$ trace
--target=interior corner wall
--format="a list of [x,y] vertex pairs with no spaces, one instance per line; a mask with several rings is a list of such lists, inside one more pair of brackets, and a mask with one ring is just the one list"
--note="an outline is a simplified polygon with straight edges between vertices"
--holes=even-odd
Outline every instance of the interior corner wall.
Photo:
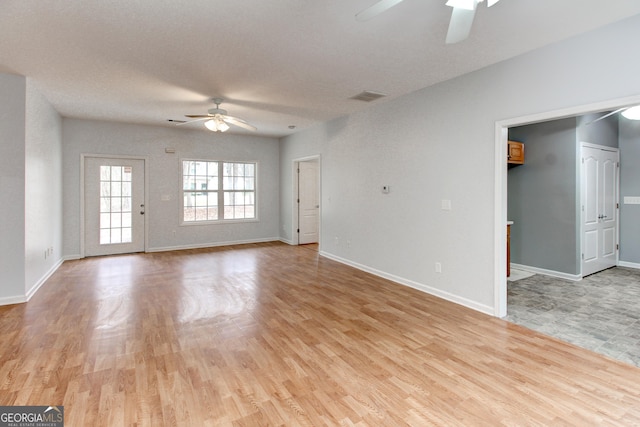
[[[322,155],[321,249],[324,254],[484,312],[495,313],[496,267],[499,254],[495,253],[496,234],[505,231],[494,229],[495,219],[502,216],[503,205],[495,206],[497,170],[495,149],[496,122],[638,95],[640,91],[640,57],[628,54],[629,40],[640,39],[640,15],[631,18],[401,97],[371,104],[368,109],[283,138],[281,142],[281,210],[292,210],[292,171],[286,167],[294,157]],[[283,229],[291,229],[290,216],[282,214]],[[442,200],[451,201],[451,210],[442,210]],[[381,192],[382,185],[391,186],[388,195]],[[442,273],[435,272],[435,262],[441,263]]]
[[25,223],[25,196],[24,192],[25,174],[25,137],[26,79],[21,76],[5,74],[0,74],[0,219],[0,289],[0,305],[21,302],[25,302],[25,245],[24,241]]
[[619,123],[620,137],[619,143],[620,153],[620,243],[619,261],[640,265],[640,204],[624,204],[624,197],[640,197],[640,153],[640,121],[620,119]]
[[511,228],[511,261],[516,264],[568,274],[575,275],[580,273],[578,261],[579,256],[576,209],[578,192],[578,185],[576,167],[576,118],[557,120],[518,127],[509,129],[509,139],[525,143],[525,164],[511,167],[508,173],[508,204],[507,217],[515,223]]
[[31,79],[27,78],[26,95],[26,115],[25,154],[24,158],[25,170],[24,196],[25,200],[25,252],[25,291],[28,297],[34,292],[62,261],[62,121],[60,116],[46,99],[35,87]]
[[[213,246],[226,244],[278,240],[279,204],[279,151],[277,138],[217,133],[201,130],[64,118],[62,126],[63,130],[64,255],[69,258],[81,257],[81,154],[89,154],[115,157],[126,156],[145,158],[148,178],[147,201],[145,218],[148,222],[147,251],[158,251]],[[181,225],[181,159],[191,159],[258,162],[257,200],[259,217],[257,221]],[[165,153],[166,148],[173,148],[176,153]]]

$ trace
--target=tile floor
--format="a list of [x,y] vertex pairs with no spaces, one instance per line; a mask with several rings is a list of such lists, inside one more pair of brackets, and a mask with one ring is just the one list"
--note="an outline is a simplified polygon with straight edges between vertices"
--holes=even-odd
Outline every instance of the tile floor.
[[640,270],[619,267],[615,267],[587,277],[578,282],[564,280],[537,274],[514,281],[508,281],[508,303],[506,320],[594,351],[640,367]]

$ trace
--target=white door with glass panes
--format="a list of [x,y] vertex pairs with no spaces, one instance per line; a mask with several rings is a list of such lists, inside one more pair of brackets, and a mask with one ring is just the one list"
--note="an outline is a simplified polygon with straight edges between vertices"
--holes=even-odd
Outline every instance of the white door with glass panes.
[[144,175],[145,161],[141,159],[128,159],[89,157],[84,158],[84,211],[85,225],[84,230],[85,256],[94,256],[141,252],[145,250],[145,196]]

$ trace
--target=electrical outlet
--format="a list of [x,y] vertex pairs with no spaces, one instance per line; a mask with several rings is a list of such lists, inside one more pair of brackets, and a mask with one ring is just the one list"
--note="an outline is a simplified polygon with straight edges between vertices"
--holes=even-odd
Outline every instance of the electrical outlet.
[[442,271],[442,266],[440,262],[436,262],[435,265],[435,272],[437,273],[441,273]]

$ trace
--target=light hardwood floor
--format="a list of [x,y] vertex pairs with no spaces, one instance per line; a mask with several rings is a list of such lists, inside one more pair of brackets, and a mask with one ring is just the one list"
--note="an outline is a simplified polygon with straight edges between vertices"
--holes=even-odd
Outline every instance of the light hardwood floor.
[[105,257],[65,262],[28,304],[0,307],[0,405],[65,405],[65,426],[284,426],[573,425],[640,425],[640,369],[548,337],[497,318],[493,318],[320,257],[313,248],[271,243],[223,248]]

